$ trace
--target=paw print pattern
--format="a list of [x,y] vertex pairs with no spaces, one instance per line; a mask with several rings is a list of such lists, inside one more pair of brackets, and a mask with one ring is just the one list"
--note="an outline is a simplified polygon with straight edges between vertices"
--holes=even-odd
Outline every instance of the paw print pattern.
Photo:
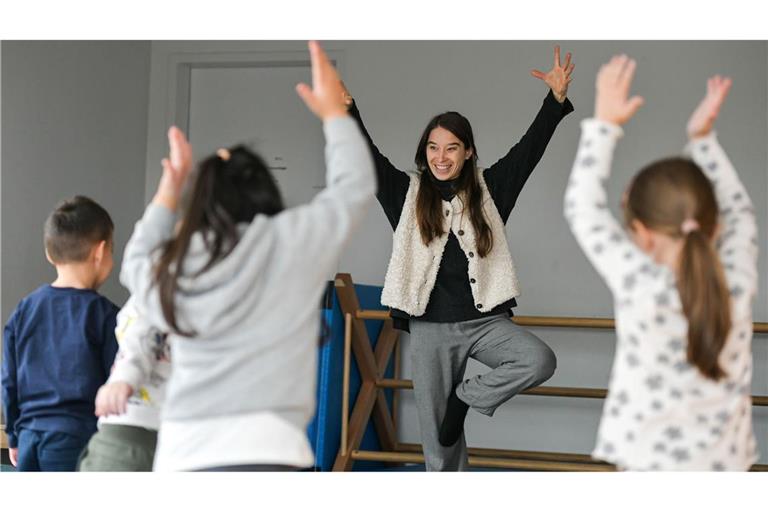
[[685,345],[684,345],[683,341],[678,338],[675,338],[670,340],[667,344],[667,346],[671,351],[676,352],[681,351],[684,349]]
[[674,448],[669,454],[678,462],[682,462],[686,461],[690,459],[690,455],[687,449],[683,448]]
[[663,378],[661,374],[654,374],[645,379],[645,383],[649,390],[654,391],[661,389],[663,382]]
[[662,292],[660,293],[655,295],[655,299],[657,307],[664,307],[668,306],[670,302],[669,296],[666,292]]
[[664,433],[667,438],[671,441],[679,440],[682,439],[682,430],[678,427],[671,426],[665,429]]

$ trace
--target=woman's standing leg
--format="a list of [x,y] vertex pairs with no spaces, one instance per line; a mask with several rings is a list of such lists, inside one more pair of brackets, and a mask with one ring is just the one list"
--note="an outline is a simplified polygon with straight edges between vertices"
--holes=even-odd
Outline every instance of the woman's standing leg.
[[410,320],[412,369],[415,399],[418,410],[421,437],[427,471],[463,471],[468,469],[468,460],[466,443],[463,434],[456,443],[449,447],[442,446],[439,441],[439,428],[445,412],[448,399],[455,385],[462,377],[465,370],[470,345],[469,341],[459,330],[454,323],[435,323]]

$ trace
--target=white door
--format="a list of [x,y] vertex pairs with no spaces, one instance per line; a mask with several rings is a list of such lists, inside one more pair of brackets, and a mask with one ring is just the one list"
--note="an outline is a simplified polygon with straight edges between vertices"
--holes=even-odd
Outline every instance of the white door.
[[306,107],[295,92],[295,85],[300,82],[312,83],[309,65],[294,64],[290,66],[281,65],[240,68],[192,68],[190,80],[189,136],[198,157],[207,155],[219,148],[244,143],[263,157],[277,180],[287,206],[293,206],[309,201],[324,185],[324,142],[321,123]]

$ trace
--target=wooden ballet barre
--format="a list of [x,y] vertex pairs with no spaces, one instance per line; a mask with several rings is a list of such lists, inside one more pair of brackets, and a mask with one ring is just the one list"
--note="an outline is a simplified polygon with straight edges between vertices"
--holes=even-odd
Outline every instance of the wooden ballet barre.
[[[512,321],[521,326],[542,327],[581,328],[612,329],[616,328],[614,319],[606,318],[566,317],[530,316],[515,316],[511,317]],[[356,318],[366,320],[386,320],[390,318],[390,314],[389,310],[358,310],[355,315]],[[752,330],[756,333],[768,333],[768,322],[754,322]]]
[[[550,396],[578,398],[604,399],[607,395],[607,390],[598,388],[558,387],[544,386],[540,386],[523,391],[519,394],[542,396]],[[412,380],[402,379],[380,379],[375,382],[378,387],[389,389],[413,389],[413,385]],[[752,395],[752,404],[756,406],[768,406],[768,396],[760,396]]]
[[[481,457],[510,458],[533,460],[555,462],[562,462],[592,464],[598,464],[607,466],[611,465],[599,460],[593,459],[590,455],[558,452],[548,452],[486,448],[468,447],[467,450],[469,455],[473,455]],[[413,443],[398,443],[397,447],[398,451],[422,453],[422,445]]]

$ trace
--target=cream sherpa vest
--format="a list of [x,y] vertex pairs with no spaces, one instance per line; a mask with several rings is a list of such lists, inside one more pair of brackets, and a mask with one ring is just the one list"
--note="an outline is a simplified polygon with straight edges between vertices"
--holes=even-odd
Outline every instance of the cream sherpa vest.
[[405,312],[414,317],[423,315],[434,287],[443,252],[448,239],[448,228],[453,232],[468,260],[468,275],[476,309],[481,312],[486,312],[518,295],[518,283],[514,266],[507,244],[503,223],[483,178],[482,169],[478,169],[478,179],[481,187],[483,211],[493,233],[493,246],[491,252],[483,259],[477,255],[475,230],[469,218],[469,212],[462,212],[463,205],[457,196],[449,202],[442,201],[445,234],[432,240],[427,246],[423,244],[416,219],[416,199],[420,184],[420,173],[410,174],[410,184],[398,225],[394,233],[392,253],[387,271],[381,300],[382,304]]

